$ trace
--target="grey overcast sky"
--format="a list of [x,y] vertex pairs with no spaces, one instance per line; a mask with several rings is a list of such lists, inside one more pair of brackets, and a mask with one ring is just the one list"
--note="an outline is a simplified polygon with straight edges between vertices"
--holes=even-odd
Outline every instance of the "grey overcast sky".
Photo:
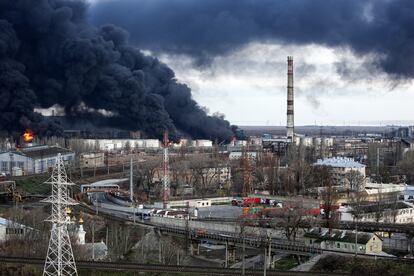
[[191,88],[195,100],[201,105],[207,107],[210,113],[221,112],[231,123],[243,125],[284,125],[286,120],[286,56],[294,55],[295,79],[295,123],[300,125],[311,124],[355,124],[412,124],[414,119],[414,86],[412,80],[414,76],[414,29],[414,1],[394,0],[363,1],[357,0],[320,1],[295,0],[289,1],[265,0],[261,1],[245,0],[94,0],[91,5],[90,20],[96,25],[115,24],[130,32],[130,42],[149,54],[157,57],[173,69],[178,80]]

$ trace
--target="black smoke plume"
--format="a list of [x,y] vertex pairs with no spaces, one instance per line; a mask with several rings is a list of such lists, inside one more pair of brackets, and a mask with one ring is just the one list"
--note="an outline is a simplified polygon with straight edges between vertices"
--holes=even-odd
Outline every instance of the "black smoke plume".
[[330,47],[348,47],[359,55],[371,54],[375,57],[373,63],[367,66],[374,66],[389,74],[391,78],[413,79],[414,73],[414,0],[310,0],[261,0],[257,1],[251,0],[118,0],[100,0],[92,8],[92,20],[97,23],[112,22],[130,31],[132,42],[141,47],[161,52],[186,54],[194,57],[198,64],[205,65],[214,57],[226,54],[251,42],[274,42],[301,45],[313,43]]
[[172,135],[187,134],[195,138],[227,139],[234,134],[229,123],[222,119],[206,115],[192,98],[190,89],[186,85],[177,83],[173,71],[155,58],[146,55],[128,44],[128,33],[112,25],[105,25],[99,28],[92,27],[87,21],[87,3],[77,0],[0,0],[0,131],[20,132],[26,128],[32,128],[44,134],[61,132],[60,126],[52,121],[45,121],[39,113],[34,112],[34,108],[47,108],[57,105],[63,108],[65,117],[75,123],[86,121],[94,123],[98,127],[110,127],[128,130],[142,130],[149,136],[161,136],[167,128]]

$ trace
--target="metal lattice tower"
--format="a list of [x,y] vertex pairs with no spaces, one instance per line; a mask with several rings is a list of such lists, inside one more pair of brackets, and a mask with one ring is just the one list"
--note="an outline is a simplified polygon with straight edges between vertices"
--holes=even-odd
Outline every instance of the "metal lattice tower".
[[69,182],[66,173],[63,162],[62,156],[58,154],[56,163],[50,179],[44,183],[52,184],[52,194],[48,199],[44,200],[52,204],[51,216],[46,221],[52,222],[51,234],[44,268],[43,275],[63,276],[66,275],[78,275],[74,258],[67,226],[71,223],[69,215],[70,210],[68,206],[78,204],[69,197],[68,186],[73,185],[73,183]]
[[163,198],[164,208],[166,208],[166,206],[169,200],[170,192],[170,188],[169,169],[169,161],[168,148],[169,144],[168,137],[168,132],[165,132],[164,135],[163,145],[164,147],[163,166]]

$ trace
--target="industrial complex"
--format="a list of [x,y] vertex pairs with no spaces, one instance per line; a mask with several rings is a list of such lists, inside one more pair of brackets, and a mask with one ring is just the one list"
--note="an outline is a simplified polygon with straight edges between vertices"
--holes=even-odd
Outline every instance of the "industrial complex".
[[[77,275],[77,260],[97,262],[114,261],[132,253],[148,262],[158,261],[160,265],[197,265],[202,261],[212,267],[223,267],[245,275],[247,271],[261,270],[270,273],[288,259],[293,269],[301,270],[304,263],[315,263],[332,254],[400,260],[401,256],[412,256],[414,205],[411,169],[406,160],[412,155],[412,128],[402,128],[372,133],[299,133],[295,131],[294,114],[293,56],[287,57],[287,123],[284,135],[264,133],[246,134],[241,138],[219,143],[211,140],[191,139],[170,140],[167,130],[162,140],[137,138],[135,134],[128,138],[85,138],[73,133],[67,137],[41,138],[29,130],[20,141],[7,138],[3,139],[0,155],[0,198],[3,203],[28,212],[37,208],[51,214],[47,220],[52,223],[43,271],[44,275],[56,275],[56,266],[60,265],[67,275]],[[37,241],[47,234],[44,230],[4,210],[5,217],[0,219],[0,242],[7,246],[10,241]]]

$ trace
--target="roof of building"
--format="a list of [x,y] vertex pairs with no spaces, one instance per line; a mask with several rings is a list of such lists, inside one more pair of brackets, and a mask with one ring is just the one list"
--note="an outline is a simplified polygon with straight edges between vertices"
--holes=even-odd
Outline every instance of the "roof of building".
[[94,182],[88,185],[92,186],[111,186],[119,184],[125,182],[129,180],[129,178],[122,178],[118,179],[108,179],[95,182]]
[[[350,230],[344,230],[332,229],[330,232],[328,228],[322,228],[314,227],[309,231],[304,234],[304,237],[309,238],[314,238],[320,241],[327,241],[325,240],[351,243],[355,243],[355,239],[356,233]],[[380,238],[373,233],[362,232],[358,232],[357,241],[358,244],[365,244],[374,236]]]
[[64,154],[68,154],[73,153],[71,150],[64,148],[56,146],[35,146],[31,147],[23,148],[21,151],[24,155],[34,159],[38,158],[42,158],[46,157],[55,156],[59,153]]
[[396,202],[383,202],[380,204],[375,204],[377,203],[371,204],[363,205],[358,208],[361,210],[361,213],[372,213],[380,211],[391,210],[396,210],[412,208],[414,207],[410,204],[406,202],[400,201]]
[[357,162],[350,158],[340,157],[333,157],[335,158],[320,159],[319,158],[315,164],[315,165],[326,166],[334,167],[349,168],[363,168],[366,166],[362,164]]
[[400,140],[404,143],[403,144],[409,145],[409,146],[413,144],[414,144],[414,138],[412,137],[404,137],[406,138],[403,138]]
[[22,228],[29,228],[31,227],[26,227],[26,226],[5,218],[0,217],[0,226],[10,226]]

